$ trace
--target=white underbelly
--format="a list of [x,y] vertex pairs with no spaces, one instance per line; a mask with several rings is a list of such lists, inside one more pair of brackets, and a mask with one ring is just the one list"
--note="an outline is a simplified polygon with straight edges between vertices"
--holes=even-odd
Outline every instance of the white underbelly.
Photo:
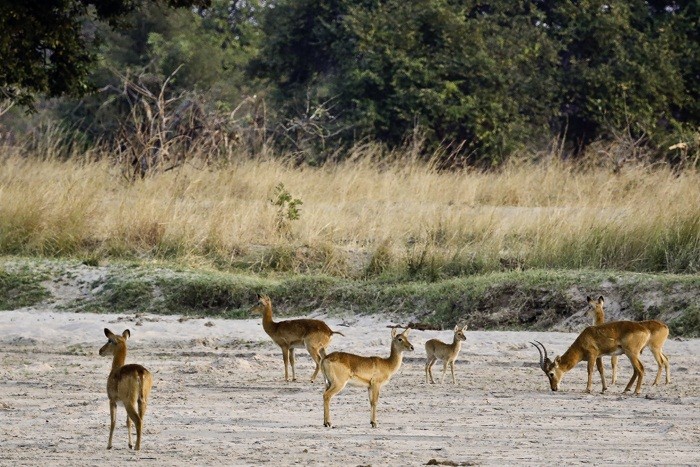
[[369,385],[366,380],[363,380],[355,378],[351,378],[348,382],[348,385],[356,387],[360,387],[367,388]]

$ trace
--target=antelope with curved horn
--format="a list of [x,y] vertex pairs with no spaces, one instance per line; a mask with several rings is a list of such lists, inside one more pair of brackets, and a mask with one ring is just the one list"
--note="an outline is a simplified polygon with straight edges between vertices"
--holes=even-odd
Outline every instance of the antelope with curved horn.
[[427,358],[425,366],[426,379],[426,383],[434,384],[432,372],[432,367],[438,359],[443,360],[443,371],[441,381],[441,385],[444,381],[445,374],[446,374],[448,363],[451,369],[453,384],[456,384],[454,369],[454,363],[461,349],[462,342],[467,340],[464,332],[467,328],[467,324],[462,327],[457,325],[454,330],[453,342],[450,344],[445,343],[437,339],[430,339],[425,343],[425,347]]
[[648,344],[651,334],[647,328],[639,323],[630,321],[616,321],[597,326],[590,326],[583,330],[565,353],[550,360],[544,345],[537,341],[530,343],[537,348],[540,355],[540,367],[548,377],[552,391],[558,391],[560,382],[565,373],[569,371],[580,362],[585,360],[587,364],[588,376],[586,392],[590,392],[592,387],[592,377],[595,364],[601,376],[602,393],[607,389],[602,362],[602,355],[620,355],[624,353],[629,359],[632,364],[634,372],[624,391],[629,391],[636,380],[635,394],[640,394],[644,373],[644,368],[639,358],[641,350]]
[[337,334],[344,336],[339,332],[331,330],[324,321],[313,319],[296,319],[274,322],[272,318],[272,304],[269,297],[258,295],[258,304],[251,308],[251,312],[261,313],[263,329],[282,350],[285,369],[285,381],[289,381],[288,366],[291,362],[292,376],[292,381],[296,381],[294,348],[306,348],[316,365],[315,370],[311,378],[313,383],[319,372],[321,356],[320,351],[328,346],[333,335]]
[[[669,334],[669,329],[667,325],[657,320],[638,321],[638,323],[646,328],[650,331],[651,335],[646,347],[649,348],[657,363],[658,367],[657,374],[653,385],[658,385],[662,372],[665,368],[666,378],[665,384],[670,383],[670,366],[668,358],[663,352],[663,346]],[[591,297],[587,297],[587,301],[593,308],[592,310],[595,317],[595,325],[603,324],[605,321],[604,302],[605,303],[603,296],[594,301]],[[611,356],[612,378],[611,384],[615,384],[616,380],[618,356]]]
[[414,347],[408,340],[409,328],[400,334],[393,328],[390,356],[386,358],[375,356],[368,357],[342,352],[336,352],[326,355],[323,349],[321,365],[326,382],[326,389],[323,395],[324,407],[324,426],[331,427],[330,410],[330,401],[332,397],[341,391],[348,383],[359,386],[368,388],[371,410],[371,424],[373,428],[377,426],[376,415],[376,407],[381,389],[399,369],[401,365],[404,351],[413,351]]
[[147,401],[152,385],[152,375],[146,368],[137,364],[124,364],[127,352],[126,340],[130,337],[130,332],[127,328],[120,336],[113,333],[105,327],[104,332],[109,341],[99,350],[99,356],[113,355],[112,367],[107,382],[107,390],[110,406],[110,415],[111,419],[109,439],[107,449],[111,449],[113,436],[116,420],[116,412],[117,402],[123,403],[127,413],[126,425],[128,433],[128,446],[132,449],[131,421],[135,424],[137,434],[135,450],[140,450],[143,424],[144,417],[147,405]]

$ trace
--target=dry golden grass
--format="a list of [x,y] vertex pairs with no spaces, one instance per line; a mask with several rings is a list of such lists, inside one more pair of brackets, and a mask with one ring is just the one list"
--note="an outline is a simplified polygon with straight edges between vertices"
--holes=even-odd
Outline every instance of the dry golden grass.
[[[690,170],[678,174],[665,167],[627,166],[617,175],[604,168],[581,169],[564,163],[513,164],[495,172],[440,172],[421,162],[405,161],[379,166],[368,157],[320,168],[293,167],[280,160],[243,160],[215,169],[187,166],[132,182],[125,180],[119,168],[106,162],[90,162],[25,159],[6,153],[0,163],[0,254],[83,255],[166,258],[181,261],[264,269],[321,271],[342,276],[403,270],[415,275],[448,275],[516,267],[608,267],[633,270],[692,272],[700,270],[700,173]],[[281,182],[292,197],[303,201],[299,219],[288,220],[282,229],[278,221],[280,208],[271,202]]]

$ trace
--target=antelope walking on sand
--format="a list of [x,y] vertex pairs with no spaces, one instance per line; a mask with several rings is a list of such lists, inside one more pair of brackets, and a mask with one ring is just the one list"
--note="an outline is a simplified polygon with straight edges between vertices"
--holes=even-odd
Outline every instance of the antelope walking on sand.
[[462,342],[467,340],[464,332],[468,326],[461,327],[457,325],[454,330],[453,342],[450,344],[445,343],[437,339],[430,339],[425,343],[425,347],[427,358],[425,366],[426,383],[435,384],[432,373],[432,365],[439,359],[443,360],[443,371],[441,380],[441,384],[444,383],[444,379],[447,369],[448,363],[451,369],[453,384],[456,384],[454,369],[454,363],[461,349]]
[[261,313],[263,329],[282,350],[285,369],[285,381],[289,381],[288,366],[291,362],[292,380],[296,382],[294,348],[306,348],[316,365],[315,370],[311,378],[313,383],[320,370],[321,350],[328,346],[333,335],[337,334],[344,336],[341,332],[332,331],[326,323],[320,320],[312,319],[296,319],[274,322],[272,318],[272,304],[269,297],[258,295],[259,303],[251,308],[251,312]]
[[336,352],[326,355],[323,349],[322,354],[321,366],[326,382],[326,389],[323,395],[324,407],[324,427],[331,427],[330,408],[330,399],[342,390],[348,384],[368,388],[369,397],[371,408],[371,418],[370,422],[372,427],[377,427],[376,408],[381,389],[399,369],[401,365],[404,351],[413,351],[414,347],[408,340],[409,328],[400,334],[393,328],[390,356],[386,358],[375,356],[368,357],[342,352]]
[[109,400],[111,421],[109,439],[107,449],[111,449],[116,419],[116,410],[118,401],[123,404],[127,413],[126,425],[128,434],[128,446],[132,449],[131,421],[135,423],[137,436],[135,450],[140,450],[144,415],[146,411],[147,401],[152,385],[152,375],[146,368],[137,364],[124,364],[127,352],[126,340],[130,337],[130,330],[125,330],[120,337],[105,327],[104,332],[109,341],[99,350],[99,356],[113,355],[112,367],[107,382],[107,392]]
[[[663,352],[663,346],[669,334],[669,329],[667,325],[657,320],[638,321],[638,323],[646,328],[650,331],[650,337],[645,347],[649,348],[656,361],[658,366],[657,374],[653,386],[658,384],[663,370],[665,369],[666,375],[666,384],[670,383],[670,367],[669,360]],[[593,308],[592,310],[595,317],[595,325],[599,325],[605,323],[604,299],[601,295],[596,301],[587,296],[587,301]],[[617,377],[617,371],[618,355],[611,356],[612,378],[611,384],[615,384]]]
[[540,355],[540,367],[548,377],[552,391],[557,391],[561,380],[565,373],[582,361],[587,361],[588,378],[586,392],[590,393],[592,386],[592,376],[595,363],[601,377],[603,393],[607,388],[602,361],[602,355],[627,355],[634,369],[633,375],[624,391],[628,392],[636,379],[635,393],[639,395],[644,375],[644,369],[639,357],[642,350],[648,343],[652,333],[646,327],[639,323],[631,321],[615,321],[596,326],[590,326],[583,330],[566,352],[560,356],[555,357],[553,361],[549,359],[544,345],[537,341],[531,344],[537,348]]

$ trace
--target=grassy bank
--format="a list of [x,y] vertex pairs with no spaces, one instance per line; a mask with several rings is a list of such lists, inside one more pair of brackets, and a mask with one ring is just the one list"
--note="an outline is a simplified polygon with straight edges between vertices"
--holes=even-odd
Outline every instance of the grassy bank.
[[251,273],[318,274],[342,278],[372,278],[399,277],[405,280],[437,281],[473,274],[526,269],[608,269],[647,272],[700,273],[700,173],[692,170],[677,173],[666,167],[626,166],[616,173],[602,166],[581,167],[555,162],[547,164],[514,164],[494,172],[465,171],[441,172],[406,155],[394,163],[376,163],[372,153],[358,152],[353,161],[319,168],[299,167],[276,160],[233,159],[221,168],[187,166],[132,182],[125,179],[119,168],[106,162],[85,162],[76,156],[67,161],[26,159],[5,148],[0,156],[0,254],[76,258],[92,261],[158,259],[190,266]]
[[1,289],[0,303],[6,303],[8,293],[32,296],[34,301],[15,302],[10,308],[32,305],[52,307],[71,312],[98,312],[179,314],[195,317],[239,318],[249,316],[247,311],[256,301],[256,292],[271,295],[279,317],[320,313],[333,315],[385,313],[400,323],[415,321],[441,327],[452,327],[456,322],[469,324],[471,329],[577,329],[593,320],[587,314],[586,295],[605,295],[610,319],[660,319],[668,323],[674,336],[700,337],[700,277],[693,275],[646,274],[609,271],[573,270],[548,271],[542,270],[510,271],[433,281],[396,281],[385,279],[356,280],[323,275],[303,275],[291,274],[263,276],[139,263],[117,263],[93,267],[76,261],[54,261],[6,258],[0,262],[0,277],[9,278],[16,287]]

